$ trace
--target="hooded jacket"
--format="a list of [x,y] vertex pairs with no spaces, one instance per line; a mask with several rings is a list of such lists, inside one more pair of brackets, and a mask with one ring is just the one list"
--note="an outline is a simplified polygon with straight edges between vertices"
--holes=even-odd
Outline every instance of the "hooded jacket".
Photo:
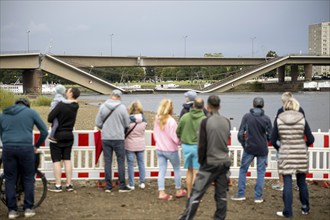
[[17,104],[7,108],[3,110],[3,114],[0,114],[0,137],[3,143],[3,147],[12,146],[33,146],[33,130],[35,124],[40,132],[40,136],[36,142],[34,146],[39,148],[46,138],[48,134],[47,127],[42,120],[40,116],[36,111],[23,105]]
[[[278,116],[273,132],[271,141],[275,148],[279,150],[279,174],[285,175],[289,175],[299,173],[308,173],[308,150],[307,146],[314,142],[314,137],[311,132],[308,124],[301,112],[293,111],[285,111]],[[276,142],[276,140],[280,140],[280,147]],[[306,135],[307,140],[305,142],[304,137]]]
[[203,111],[198,109],[191,109],[188,113],[183,115],[183,116],[180,120],[177,128],[176,131],[177,136],[181,139],[181,143],[193,145],[191,144],[197,144],[198,142],[198,136],[200,124],[201,121],[206,117]]
[[145,149],[145,129],[147,124],[144,118],[143,114],[136,114],[134,115],[130,115],[130,119],[131,123],[130,124],[127,132],[130,132],[128,136],[126,137],[125,142],[125,149],[131,151],[135,152],[138,151],[144,151]]
[[[124,140],[125,138],[125,133],[129,126],[130,121],[128,113],[126,108],[123,104],[122,105],[120,100],[116,100],[110,99],[101,105],[96,117],[96,126],[101,129],[102,129],[102,140]],[[111,111],[113,111],[113,112],[110,117],[108,117],[105,122],[104,120]]]
[[239,130],[238,135],[238,139],[245,151],[249,154],[257,156],[266,156],[268,153],[268,142],[271,138],[272,126],[271,120],[268,116],[264,114],[264,110],[260,108],[252,108],[249,113],[245,114],[242,120]]
[[[180,113],[179,119],[180,117],[180,120],[182,116],[190,111],[190,108],[191,110],[194,102],[192,101],[189,102],[185,103],[182,105],[183,107]],[[208,115],[208,111],[204,108],[203,109],[204,115],[206,116]]]

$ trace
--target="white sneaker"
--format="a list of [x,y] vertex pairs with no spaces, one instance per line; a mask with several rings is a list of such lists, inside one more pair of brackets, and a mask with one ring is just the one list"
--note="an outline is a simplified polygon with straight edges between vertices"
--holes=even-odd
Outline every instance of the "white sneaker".
[[279,191],[283,191],[283,185],[277,184],[276,185],[272,185],[272,189]]
[[282,211],[278,211],[277,213],[276,211],[276,215],[280,217],[286,217],[284,216]]
[[8,219],[15,219],[19,217],[19,215],[17,211],[13,210],[12,210],[10,211],[9,211],[8,215]]
[[254,202],[257,203],[261,203],[265,201],[261,198],[257,199],[255,199]]
[[27,218],[35,216],[36,214],[34,209],[26,209],[24,213],[25,218]]
[[302,215],[308,215],[310,213],[308,212],[302,211]]
[[127,189],[128,188],[132,190],[135,190],[135,187],[133,186],[127,185]]
[[142,189],[145,189],[145,185],[146,184],[142,183],[138,186]]

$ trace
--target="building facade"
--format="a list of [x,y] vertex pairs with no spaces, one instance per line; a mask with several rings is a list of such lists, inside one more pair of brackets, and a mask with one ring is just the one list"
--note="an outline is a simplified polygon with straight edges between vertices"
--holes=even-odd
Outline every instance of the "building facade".
[[[317,24],[309,25],[308,41],[309,53],[311,55],[330,55],[330,22],[324,22]],[[313,66],[313,75],[330,75],[330,66]]]

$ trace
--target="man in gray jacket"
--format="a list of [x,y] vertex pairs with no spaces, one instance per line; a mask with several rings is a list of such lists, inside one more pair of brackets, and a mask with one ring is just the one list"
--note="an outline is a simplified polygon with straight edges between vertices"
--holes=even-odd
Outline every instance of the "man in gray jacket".
[[210,115],[201,121],[198,145],[198,160],[201,165],[195,180],[190,198],[188,199],[186,209],[179,219],[184,220],[193,219],[195,215],[201,200],[206,191],[211,184],[215,182],[215,189],[216,211],[213,218],[218,220],[226,218],[227,201],[226,199],[229,179],[229,170],[231,162],[228,153],[229,151],[227,146],[231,127],[229,119],[226,118],[219,114],[220,104],[220,97],[212,95],[207,99],[207,109]]
[[96,126],[100,129],[102,129],[102,144],[104,155],[105,178],[106,184],[105,192],[111,192],[112,188],[112,165],[113,151],[115,151],[117,159],[118,167],[118,173],[120,185],[119,186],[119,192],[128,192],[132,190],[126,186],[125,177],[125,134],[130,122],[128,113],[126,108],[121,102],[121,97],[122,93],[118,90],[112,90],[111,98],[101,105],[98,113],[96,117]]

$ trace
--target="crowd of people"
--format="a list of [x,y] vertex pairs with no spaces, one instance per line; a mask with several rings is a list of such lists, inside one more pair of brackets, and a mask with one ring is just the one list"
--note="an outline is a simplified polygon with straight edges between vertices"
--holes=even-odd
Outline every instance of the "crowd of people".
[[[174,118],[173,103],[171,99],[163,99],[158,108],[154,123],[154,136],[159,169],[158,182],[158,200],[170,200],[174,197],[187,199],[185,208],[179,219],[193,219],[200,203],[208,187],[214,184],[215,192],[216,210],[214,214],[214,219],[225,219],[227,210],[227,193],[230,180],[230,170],[231,160],[229,156],[228,141],[230,135],[231,125],[230,120],[220,114],[221,102],[219,96],[213,95],[209,96],[205,106],[203,99],[197,96],[196,92],[190,91],[184,93],[185,99],[178,123]],[[281,217],[292,217],[292,175],[296,175],[301,205],[301,214],[308,215],[310,209],[306,175],[308,171],[308,157],[307,146],[315,141],[299,102],[287,91],[282,96],[283,106],[279,109],[273,124],[263,109],[265,103],[262,97],[254,98],[250,111],[243,116],[238,134],[238,139],[243,148],[238,181],[238,191],[230,199],[234,201],[246,201],[245,193],[247,172],[253,159],[257,159],[257,178],[255,188],[254,203],[263,203],[264,178],[267,165],[268,145],[269,140],[278,152],[278,160],[279,184],[273,188],[283,191],[284,209],[275,213]],[[114,185],[112,179],[112,170],[113,152],[117,159],[119,186],[119,192],[123,193],[135,190],[135,177],[134,166],[136,157],[139,173],[139,189],[145,189],[145,165],[144,160],[146,119],[143,112],[143,105],[138,101],[134,101],[128,108],[121,102],[122,92],[114,89],[110,97],[101,105],[95,119],[96,126],[101,132],[102,147],[104,152],[105,188],[106,193],[112,192]],[[34,165],[34,152],[48,136],[47,128],[37,112],[31,109],[28,100],[20,98],[16,101],[14,105],[4,110],[0,117],[0,135],[3,145],[3,160],[5,179],[5,185],[9,220],[18,217],[15,193],[15,184],[18,170],[23,177],[25,194],[24,204],[25,217],[30,217],[36,215],[33,208],[34,198]],[[77,100],[80,94],[79,88],[66,88],[61,85],[57,85],[48,120],[52,127],[49,137],[55,184],[48,189],[53,192],[62,192],[61,177],[61,169],[63,161],[66,175],[66,192],[74,191],[72,176],[71,152],[74,138],[72,133],[79,107]],[[165,191],[165,180],[168,160],[172,165],[174,172],[175,194],[171,195]],[[187,170],[186,179],[186,189],[182,186],[179,150],[181,144],[184,166]],[[32,145],[32,134],[34,124],[40,131],[39,139]],[[17,133],[24,134],[24,139],[17,138]],[[126,180],[126,160],[127,164],[128,180]]]

